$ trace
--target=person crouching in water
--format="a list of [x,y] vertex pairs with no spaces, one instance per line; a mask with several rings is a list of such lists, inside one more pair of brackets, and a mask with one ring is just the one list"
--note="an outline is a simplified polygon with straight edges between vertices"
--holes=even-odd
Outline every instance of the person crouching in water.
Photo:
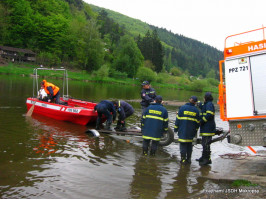
[[134,112],[134,111],[133,107],[129,104],[127,102],[118,100],[119,101],[113,101],[114,106],[119,114],[117,124],[115,128],[115,130],[120,131],[125,131],[127,130],[125,125],[126,125],[125,119],[132,115]]
[[174,128],[174,132],[178,132],[178,138],[179,136],[178,142],[179,140],[180,144],[181,164],[190,164],[191,162],[191,158],[193,146],[192,145],[193,139],[197,134],[198,129],[200,120],[199,111],[196,107],[195,105],[198,101],[196,96],[192,96],[191,98],[190,96],[189,102],[182,106],[180,108],[177,115]]
[[60,94],[59,92],[60,88],[51,83],[50,83],[45,80],[44,79],[41,83],[41,87],[42,85],[44,89],[48,96],[48,102],[50,102],[55,99],[56,99],[55,103],[58,104],[60,103]]
[[158,95],[155,99],[155,103],[148,106],[144,113],[142,117],[142,123],[141,123],[143,139],[143,154],[148,156],[148,152],[150,141],[152,141],[150,153],[150,155],[155,155],[159,142],[164,133],[168,132],[168,113],[161,103],[162,103],[162,97]]
[[100,102],[94,107],[94,111],[98,110],[97,111],[98,115],[96,123],[96,130],[99,130],[100,128],[101,120],[103,115],[107,118],[106,125],[105,129],[111,131],[112,131],[111,127],[112,121],[114,121],[116,118],[116,111],[114,106],[112,102],[107,100],[104,100]]

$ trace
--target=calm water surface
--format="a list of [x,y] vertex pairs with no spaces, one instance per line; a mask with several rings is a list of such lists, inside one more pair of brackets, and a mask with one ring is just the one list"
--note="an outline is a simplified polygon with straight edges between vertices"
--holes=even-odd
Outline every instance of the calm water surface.
[[[193,161],[191,166],[182,168],[179,164],[180,158],[178,144],[173,144],[159,149],[155,157],[143,157],[141,143],[127,143],[121,140],[117,140],[107,135],[102,134],[98,139],[84,133],[89,128],[94,128],[94,126],[82,126],[47,118],[39,115],[34,115],[30,118],[25,117],[26,109],[25,102],[27,97],[32,96],[32,78],[0,75],[0,125],[1,129],[0,136],[0,198],[132,198],[192,198],[200,194],[207,188],[220,188],[219,183],[201,177],[213,169],[209,167],[200,167],[194,159],[201,155],[201,146],[197,145],[193,152]],[[69,81],[69,94],[76,98],[90,100],[97,102],[104,99],[140,99],[140,88],[131,86],[117,85],[108,85]],[[156,89],[157,93],[163,96],[165,100],[173,100],[186,101],[192,94],[202,98],[204,94],[164,89]],[[128,126],[139,125],[140,109],[140,103],[133,102],[136,113],[127,120]],[[167,107],[171,122],[175,120],[177,107]],[[60,86],[62,80],[48,80]],[[218,124],[227,128],[227,124],[221,122],[217,115]]]

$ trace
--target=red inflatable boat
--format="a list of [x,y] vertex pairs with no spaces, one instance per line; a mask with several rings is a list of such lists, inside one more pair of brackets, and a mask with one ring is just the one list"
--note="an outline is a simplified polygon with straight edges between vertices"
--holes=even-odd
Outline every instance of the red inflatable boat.
[[[27,108],[28,112],[27,112],[26,116],[30,116],[32,114],[39,114],[51,118],[64,121],[68,121],[74,123],[82,125],[87,125],[85,124],[96,122],[97,118],[97,112],[94,112],[94,108],[96,103],[70,98],[68,94],[68,77],[67,70],[63,68],[58,69],[48,68],[36,68],[33,72],[34,76],[33,77],[33,97],[27,98],[26,103]],[[63,73],[63,80],[62,87],[60,87],[60,93],[64,94],[60,99],[60,104],[50,103],[46,101],[42,101],[40,98],[36,98],[38,91],[38,85],[40,85],[38,78],[38,70],[52,70],[56,73]],[[64,93],[66,90],[66,96]],[[103,118],[102,121],[106,121]]]
[[97,112],[94,112],[94,106],[97,104],[95,103],[90,102],[74,99],[63,100],[63,98],[59,99],[66,105],[54,104],[56,103],[50,103],[39,100],[37,98],[33,98],[29,97],[31,98],[27,98],[26,104],[27,106],[27,110],[29,110],[35,102],[33,113],[41,114],[42,115],[59,120],[66,121],[82,125],[87,125],[85,124],[96,122],[97,116]]

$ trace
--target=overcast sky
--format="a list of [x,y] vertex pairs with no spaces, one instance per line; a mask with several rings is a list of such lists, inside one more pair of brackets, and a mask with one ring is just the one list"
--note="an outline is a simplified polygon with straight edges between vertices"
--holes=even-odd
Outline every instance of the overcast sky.
[[151,25],[170,30],[174,33],[181,34],[187,37],[195,39],[212,46],[222,51],[224,47],[224,41],[227,36],[259,28],[266,25],[266,0],[83,0],[87,3],[106,8],[120,13],[133,18],[138,19]]

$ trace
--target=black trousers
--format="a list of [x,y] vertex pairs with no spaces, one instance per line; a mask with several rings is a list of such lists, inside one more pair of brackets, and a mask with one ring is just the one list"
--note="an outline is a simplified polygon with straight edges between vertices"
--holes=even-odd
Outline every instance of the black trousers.
[[54,97],[53,95],[53,99],[55,99],[55,103],[58,104],[60,103],[60,92],[58,90],[58,92]]
[[97,109],[97,111],[98,115],[96,124],[99,125],[100,125],[101,121],[102,115],[106,115],[105,116],[107,119],[107,123],[110,124],[112,123],[112,116],[110,112],[105,108],[101,108],[101,107]]
[[[147,152],[148,152],[149,146],[151,139],[143,139],[143,150]],[[159,141],[152,140],[151,149],[151,151],[155,152],[156,151],[158,147]]]
[[180,142],[180,154],[182,155],[191,156],[193,147],[192,142]]
[[148,106],[147,107],[145,106],[141,106],[142,112],[142,117],[144,113]]
[[123,121],[134,113],[135,112],[130,111],[126,111],[128,112],[125,112],[125,117],[123,120],[120,114],[119,116],[118,119],[118,121],[122,122],[120,121]]
[[203,152],[208,152],[212,149],[210,149],[210,144],[209,144],[212,139],[212,136],[202,136],[202,142]]

